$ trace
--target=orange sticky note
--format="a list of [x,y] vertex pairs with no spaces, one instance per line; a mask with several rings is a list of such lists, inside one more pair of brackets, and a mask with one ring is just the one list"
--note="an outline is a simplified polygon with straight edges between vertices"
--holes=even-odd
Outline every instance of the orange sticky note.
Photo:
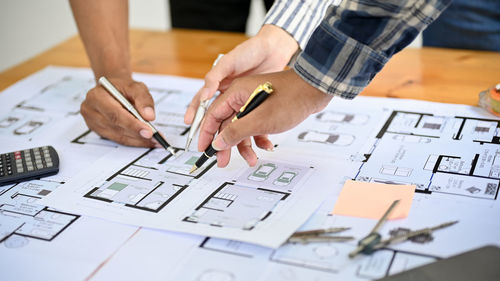
[[398,219],[407,217],[409,213],[411,206],[416,185],[406,185],[386,184],[363,182],[348,180],[345,184],[334,207],[332,214],[351,216],[375,219],[380,219],[395,199],[400,199],[399,203],[389,216],[389,219]]

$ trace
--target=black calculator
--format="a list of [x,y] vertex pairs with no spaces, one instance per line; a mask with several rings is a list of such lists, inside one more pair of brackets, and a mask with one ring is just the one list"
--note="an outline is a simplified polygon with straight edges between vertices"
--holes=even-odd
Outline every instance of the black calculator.
[[55,149],[51,145],[29,149],[6,153],[0,155],[0,185],[28,180],[53,175],[59,171],[59,158]]

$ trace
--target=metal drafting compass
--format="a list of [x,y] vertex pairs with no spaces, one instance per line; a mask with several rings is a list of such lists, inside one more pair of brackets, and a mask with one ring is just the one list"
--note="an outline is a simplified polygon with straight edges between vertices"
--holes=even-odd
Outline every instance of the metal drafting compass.
[[425,228],[393,236],[393,237],[383,240],[382,241],[381,236],[378,231],[382,225],[387,219],[390,214],[399,202],[399,200],[395,200],[388,209],[385,213],[380,219],[372,230],[365,238],[361,239],[358,243],[358,247],[353,251],[349,253],[349,257],[352,258],[356,257],[359,253],[370,254],[377,250],[394,244],[403,242],[420,235],[429,234],[434,231],[448,227],[454,225],[459,221],[453,221],[440,224],[436,226],[430,227]]
[[403,242],[409,240],[414,237],[421,235],[433,233],[431,232],[448,227],[458,223],[458,221],[451,221],[449,222],[443,223],[433,227],[429,227],[421,229],[398,235],[392,237],[381,241],[376,245],[372,248],[375,250],[389,246],[394,244]]
[[350,259],[353,258],[362,252],[366,254],[370,254],[375,251],[374,246],[378,244],[381,240],[381,235],[377,232],[385,222],[390,214],[398,204],[399,204],[400,200],[395,200],[379,220],[370,233],[365,237],[358,242],[358,247],[348,255]]

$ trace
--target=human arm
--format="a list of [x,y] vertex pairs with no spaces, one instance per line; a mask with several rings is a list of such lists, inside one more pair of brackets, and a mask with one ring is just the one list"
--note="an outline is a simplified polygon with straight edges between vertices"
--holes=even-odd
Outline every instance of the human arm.
[[242,76],[283,70],[297,52],[306,45],[307,40],[322,18],[328,6],[340,0],[276,0],[264,19],[263,25],[257,35],[239,45],[223,57],[219,62],[205,77],[205,84],[198,92],[193,99],[185,114],[185,124],[191,124],[200,101],[211,98],[217,90],[224,91],[234,79]]
[[[145,85],[132,79],[132,73],[130,65],[128,30],[128,1],[124,0],[71,0],[70,4],[96,80],[102,76],[107,77],[127,98],[137,109],[144,119],[150,121],[154,120],[154,103]],[[104,137],[126,145],[139,146],[153,146],[156,144],[151,140],[152,132],[149,127],[136,119],[129,113],[109,94],[102,87],[97,85],[87,93],[86,98],[81,106],[81,113],[90,129]]]
[[[213,143],[214,148],[220,150],[217,155],[220,166],[226,166],[229,160],[230,147],[238,144],[249,136],[282,132],[295,126],[324,105],[325,97],[339,96],[345,98],[353,98],[368,84],[393,54],[411,42],[418,33],[434,20],[450,1],[395,1],[343,1],[339,7],[331,7],[321,25],[317,28],[295,64],[292,75],[287,71],[257,77],[260,83],[280,81],[274,88],[285,92],[267,100],[257,109],[242,119],[234,123],[227,122],[236,111],[235,106],[246,100],[255,86],[254,76],[241,78],[225,92],[209,110],[205,122],[200,131],[199,148],[204,149],[213,139],[218,130],[219,134]],[[256,161],[255,154],[239,152],[250,164]],[[285,98],[295,98],[299,101],[278,101],[278,97]]]

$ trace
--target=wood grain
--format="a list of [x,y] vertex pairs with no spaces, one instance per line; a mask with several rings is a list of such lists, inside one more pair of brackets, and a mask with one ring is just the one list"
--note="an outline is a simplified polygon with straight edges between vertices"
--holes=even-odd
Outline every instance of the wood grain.
[[[375,78],[362,94],[369,96],[418,99],[443,102],[476,105],[478,100],[478,92],[500,82],[500,53],[492,52],[430,48],[406,49],[396,55]],[[165,32],[134,30],[130,31],[130,41],[133,71],[146,73],[165,74],[198,78],[202,78],[211,67],[213,61],[219,53],[226,53],[248,38],[238,33],[198,31],[177,29]],[[81,40],[76,36],[45,52],[5,71],[0,74],[0,91],[25,77],[49,65],[88,67],[89,65]]]

